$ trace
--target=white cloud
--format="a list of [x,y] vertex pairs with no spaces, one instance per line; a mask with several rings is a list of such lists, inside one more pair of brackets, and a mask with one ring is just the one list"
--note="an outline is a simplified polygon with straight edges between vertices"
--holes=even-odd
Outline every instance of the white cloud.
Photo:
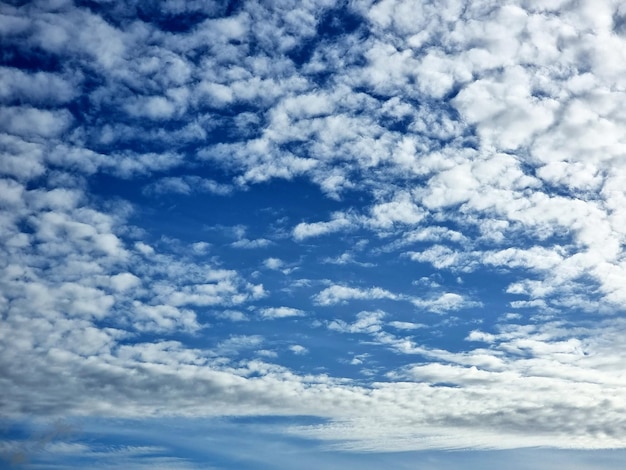
[[293,354],[298,355],[305,355],[309,352],[307,348],[303,346],[296,344],[295,345],[291,345],[290,344],[289,349]]
[[264,238],[253,239],[241,238],[230,245],[236,248],[249,249],[264,248],[272,244],[272,241]]
[[131,273],[126,272],[126,273],[117,274],[111,277],[111,283],[113,287],[116,291],[125,291],[129,289],[135,288],[141,284],[141,280],[136,276]]
[[261,309],[260,311],[262,318],[267,319],[273,319],[291,317],[295,317],[304,316],[305,312],[299,309],[288,307],[280,306],[282,307],[269,307]]
[[216,349],[216,353],[230,355],[236,354],[243,350],[249,349],[253,349],[259,346],[264,342],[264,338],[259,335],[236,335],[238,336],[233,336],[219,343]]
[[406,234],[404,238],[404,243],[423,242],[441,242],[448,241],[460,243],[466,242],[469,240],[463,234],[455,230],[451,230],[444,227],[430,226],[428,227],[422,228]]
[[154,254],[154,249],[150,246],[142,242],[136,242],[135,246],[138,251],[144,255],[148,256]]
[[3,123],[0,128],[7,133],[22,137],[31,138],[50,138],[59,137],[62,133],[68,129],[72,121],[72,116],[67,110],[52,111],[40,109],[28,106],[0,107],[0,122]]
[[477,125],[480,137],[485,146],[493,145],[504,150],[512,150],[529,143],[535,134],[547,130],[554,120],[554,113],[558,108],[558,104],[555,100],[549,99],[540,100],[532,98],[528,74],[521,66],[507,69],[499,81],[487,80],[478,80],[467,86],[454,100],[454,104],[469,122]]
[[179,288],[173,286],[162,284],[156,286],[160,289],[159,297],[165,302],[174,306],[192,305],[197,306],[225,306],[238,305],[253,299],[262,298],[266,293],[261,285],[246,284],[240,291],[240,282],[234,272],[226,272],[224,277],[213,282],[192,284],[184,285]]
[[379,227],[385,229],[390,228],[397,223],[412,225],[419,223],[425,217],[425,212],[412,201],[410,195],[406,193],[401,193],[395,197],[393,201],[378,204],[373,206],[371,210],[372,218],[370,222],[374,227]]
[[43,149],[41,144],[32,143],[17,137],[3,134],[0,137],[0,146],[3,158],[0,161],[0,174],[5,175],[24,181],[40,176],[44,173],[46,169],[43,163]]
[[279,270],[284,266],[284,262],[281,260],[277,258],[268,258],[263,261],[264,266],[268,269],[275,270]]
[[145,117],[156,120],[164,120],[174,117],[176,113],[181,113],[185,111],[186,102],[184,89],[180,91],[184,92],[175,94],[171,97],[156,96],[144,97],[139,97],[126,104],[125,109],[131,116],[138,117]]
[[198,192],[207,192],[219,195],[228,195],[233,191],[230,186],[218,183],[215,181],[191,175],[193,176],[175,177],[166,177],[155,181],[145,188],[146,194],[161,194],[174,193],[187,195]]
[[136,301],[132,303],[134,308],[133,317],[133,327],[143,332],[170,332],[176,330],[181,330],[189,332],[193,332],[200,329],[195,312],[188,309],[182,309],[169,305],[146,305]]
[[342,320],[334,320],[328,323],[328,328],[334,330],[345,333],[355,333],[374,334],[378,332],[382,329],[382,320],[386,313],[382,311],[362,311],[357,314],[355,322],[350,324]]
[[192,251],[195,253],[200,255],[205,254],[209,251],[211,245],[209,243],[205,242],[196,242],[191,245]]
[[0,100],[17,100],[31,104],[51,104],[55,105],[62,104],[69,102],[77,96],[77,84],[67,80],[66,78],[53,73],[45,72],[26,73],[18,69],[9,67],[0,67]]
[[237,310],[225,310],[217,313],[217,316],[221,318],[227,319],[231,321],[246,321],[249,319],[248,318],[245,313],[242,312]]
[[328,306],[347,303],[346,302],[352,300],[383,300],[406,301],[412,303],[415,307],[437,313],[462,309],[480,306],[480,302],[468,299],[459,294],[448,292],[444,292],[438,295],[430,295],[426,298],[417,297],[412,295],[393,293],[379,287],[373,287],[364,289],[335,284],[324,289],[313,297],[314,302],[321,306]]
[[342,303],[348,300],[361,300],[384,299],[396,300],[400,297],[398,295],[378,287],[373,287],[365,289],[350,287],[342,285],[333,285],[326,288],[314,296],[314,300],[318,305],[327,306]]
[[421,252],[408,252],[412,260],[420,262],[428,262],[438,269],[447,268],[464,264],[458,262],[465,257],[463,257],[457,252],[443,245],[434,245]]
[[416,298],[411,301],[416,307],[439,313],[473,307],[477,307],[482,305],[480,302],[469,300],[461,295],[454,293],[446,292],[435,298],[425,299]]
[[417,323],[402,321],[392,321],[388,323],[390,324],[389,325],[397,329],[402,330],[413,330],[423,328],[427,327],[425,326],[427,325]]
[[364,267],[374,267],[375,265],[374,263],[357,261],[354,257],[350,252],[345,252],[340,255],[334,258],[325,258],[322,262],[324,263],[342,265],[352,264]]
[[333,218],[328,222],[300,223],[293,229],[293,235],[296,240],[303,240],[307,238],[320,236],[332,233],[349,228],[353,226],[353,222],[343,214],[335,214]]

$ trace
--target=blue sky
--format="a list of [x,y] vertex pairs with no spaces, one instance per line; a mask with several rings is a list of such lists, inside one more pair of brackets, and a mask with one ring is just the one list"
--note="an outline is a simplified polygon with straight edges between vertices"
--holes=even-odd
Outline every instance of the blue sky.
[[0,459],[12,468],[226,469],[231,468],[406,468],[617,469],[624,460],[626,443],[625,307],[626,301],[626,9],[619,1],[383,1],[75,2],[61,0],[1,3],[0,128]]

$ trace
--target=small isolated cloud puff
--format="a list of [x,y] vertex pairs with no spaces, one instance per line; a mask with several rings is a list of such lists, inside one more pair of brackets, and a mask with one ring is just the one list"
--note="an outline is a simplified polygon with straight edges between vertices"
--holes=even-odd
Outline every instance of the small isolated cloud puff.
[[266,268],[272,270],[279,270],[284,266],[284,262],[281,260],[277,258],[266,258],[263,263]]
[[323,290],[314,296],[314,300],[318,305],[327,306],[345,302],[349,300],[362,300],[385,299],[395,300],[401,298],[398,295],[384,289],[378,287],[374,287],[366,289],[355,288],[342,285],[333,285]]
[[[264,248],[270,246],[272,243],[272,241],[264,238],[252,239],[242,238],[232,243],[231,246],[235,248],[248,249]],[[266,267],[270,268],[269,267],[266,263]]]
[[295,344],[297,345],[291,345],[290,344],[289,349],[293,354],[298,355],[305,355],[309,352],[307,348],[303,346],[299,345]]
[[388,323],[388,324],[393,327],[400,330],[414,330],[424,328],[428,327],[427,326],[423,324],[403,321],[392,321]]
[[236,310],[225,310],[216,313],[217,317],[237,322],[242,321],[249,321],[248,316],[244,313],[240,311]]
[[459,294],[447,292],[442,294],[438,297],[429,299],[414,298],[411,301],[416,307],[437,313],[443,313],[449,311],[453,311],[461,309],[481,306],[482,302],[469,300]]
[[298,317],[303,316],[307,313],[299,309],[288,307],[270,307],[264,308],[260,310],[261,317],[264,319],[274,319],[292,317]]
[[354,223],[350,219],[343,215],[336,215],[331,221],[325,222],[305,223],[303,222],[297,225],[293,230],[293,235],[296,240],[300,241],[308,238],[320,236],[332,233],[353,227]]

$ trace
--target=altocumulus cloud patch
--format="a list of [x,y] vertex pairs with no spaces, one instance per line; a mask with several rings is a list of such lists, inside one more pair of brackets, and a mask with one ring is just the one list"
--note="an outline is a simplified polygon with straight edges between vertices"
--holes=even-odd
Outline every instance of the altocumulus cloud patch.
[[[316,468],[360,461],[363,450],[400,469],[408,454],[447,459],[441,450],[468,449],[483,469],[509,453],[491,452],[481,461],[476,450],[551,447],[582,451],[546,453],[587,469],[584,451],[595,450],[605,468],[618,468],[607,450],[626,447],[624,348],[626,284],[626,160],[626,65],[625,8],[617,1],[496,1],[250,2],[38,2],[0,6],[3,52],[0,67],[0,349],[1,412],[6,421],[0,448],[7,461],[47,468],[118,465],[127,468],[291,468],[294,452],[307,452]],[[164,438],[174,430],[190,444]],[[214,447],[201,444],[198,435],[212,436]],[[280,450],[273,455],[261,449],[270,442]]]

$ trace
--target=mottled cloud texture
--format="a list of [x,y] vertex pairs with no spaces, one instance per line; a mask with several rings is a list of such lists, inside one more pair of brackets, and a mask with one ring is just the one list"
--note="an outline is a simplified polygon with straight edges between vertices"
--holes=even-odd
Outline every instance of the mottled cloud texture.
[[[257,416],[315,416],[323,423],[286,425],[280,432],[317,439],[344,450],[490,449],[541,446],[588,449],[623,448],[626,444],[625,347],[626,263],[626,8],[618,1],[395,1],[337,3],[325,0],[250,2],[33,2],[1,5],[0,130],[0,415],[14,421],[79,417],[110,418]],[[128,448],[128,452],[150,455],[161,451]]]

